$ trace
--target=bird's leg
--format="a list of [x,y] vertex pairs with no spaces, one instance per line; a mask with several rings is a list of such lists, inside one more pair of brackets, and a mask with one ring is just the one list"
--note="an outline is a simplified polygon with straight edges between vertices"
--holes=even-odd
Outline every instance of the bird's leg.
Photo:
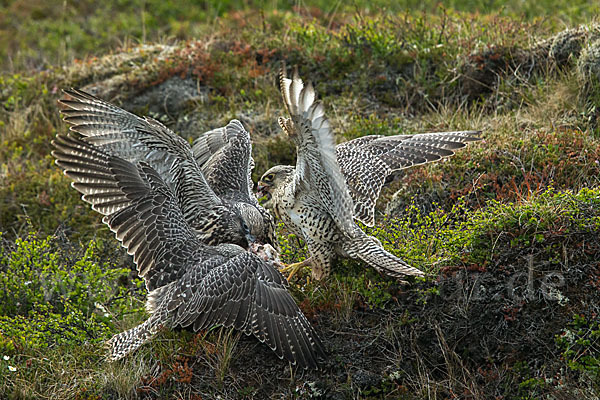
[[289,276],[288,274],[287,279],[289,282],[293,275],[294,275],[303,267],[311,264],[312,260],[312,256],[302,261],[291,264],[284,264],[283,263],[284,267],[278,270],[282,273],[287,272],[289,272]]

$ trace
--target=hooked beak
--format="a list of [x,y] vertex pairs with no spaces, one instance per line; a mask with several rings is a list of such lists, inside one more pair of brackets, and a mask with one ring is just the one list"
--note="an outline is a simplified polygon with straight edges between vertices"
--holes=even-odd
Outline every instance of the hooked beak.
[[271,195],[269,191],[270,187],[271,186],[261,181],[259,181],[257,186],[257,190],[256,195],[258,199],[264,198],[265,196],[267,201],[271,199]]
[[247,241],[249,245],[249,247],[253,244],[258,243],[258,242],[255,236],[250,233],[247,233],[245,236],[245,238]]

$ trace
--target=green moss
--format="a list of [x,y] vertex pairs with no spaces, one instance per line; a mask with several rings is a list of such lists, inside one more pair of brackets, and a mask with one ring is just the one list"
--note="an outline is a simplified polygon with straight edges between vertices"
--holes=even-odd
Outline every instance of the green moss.
[[[205,100],[186,103],[176,115],[156,115],[162,121],[184,127],[186,138],[239,117],[252,131],[256,164],[254,180],[273,164],[294,164],[295,146],[278,131],[276,119],[282,112],[276,81],[281,62],[299,66],[301,75],[314,82],[339,140],[371,134],[393,134],[460,129],[484,129],[485,141],[470,146],[445,162],[410,169],[382,197],[382,203],[400,186],[394,217],[377,216],[378,225],[369,231],[390,251],[429,273],[430,278],[405,287],[356,261],[339,261],[327,283],[296,281],[290,290],[331,346],[361,332],[354,322],[367,322],[397,307],[405,311],[388,324],[399,332],[381,354],[403,364],[381,370],[381,383],[358,388],[349,379],[326,386],[350,396],[403,398],[422,389],[424,375],[429,396],[444,398],[460,393],[453,382],[467,383],[476,397],[507,392],[517,398],[538,398],[563,389],[545,373],[554,365],[512,362],[526,350],[510,353],[510,361],[490,360],[490,365],[472,365],[478,350],[463,345],[464,316],[481,304],[483,291],[463,304],[446,304],[443,282],[457,270],[472,272],[501,278],[524,266],[518,258],[535,251],[538,269],[572,266],[569,248],[587,264],[593,263],[599,229],[598,198],[598,184],[600,148],[597,138],[597,87],[590,83],[583,92],[580,77],[595,81],[594,46],[586,35],[550,35],[579,22],[589,23],[599,8],[594,2],[545,0],[534,2],[454,2],[445,9],[432,2],[401,1],[393,4],[379,0],[332,5],[319,0],[296,3],[274,1],[257,13],[255,1],[177,5],[151,0],[115,4],[11,2],[0,13],[9,29],[0,32],[0,53],[7,73],[0,75],[0,229],[4,231],[0,259],[0,356],[0,397],[26,398],[131,397],[138,386],[165,396],[196,391],[199,382],[219,369],[231,371],[207,341],[198,353],[189,334],[167,331],[121,364],[104,365],[100,341],[141,321],[142,280],[129,281],[129,269],[121,268],[113,236],[52,164],[50,140],[65,129],[56,106],[61,87],[95,85],[105,99],[127,106],[130,98],[178,76],[197,84]],[[569,290],[591,294],[563,269],[570,285],[560,290],[569,303],[545,299],[557,321],[564,308],[578,315],[556,340],[565,387],[587,386],[590,398],[597,398],[597,383],[597,324],[589,300],[582,301]],[[521,323],[533,328],[540,303],[530,299],[513,316],[514,304],[501,304],[497,310],[502,330]],[[278,229],[283,261],[296,262],[308,257],[304,243]],[[192,386],[184,386],[179,354],[204,354],[214,365],[206,367],[190,357],[194,375]],[[219,394],[233,386],[240,396],[269,397],[257,380],[235,388],[221,372]],[[443,360],[418,349],[436,349],[441,339],[429,329],[439,323],[448,344]],[[171,375],[154,386],[156,359]],[[63,239],[48,236],[61,231],[83,246],[64,245]],[[479,282],[502,298],[507,291]],[[151,43],[158,40],[172,44],[135,46],[138,42]],[[357,367],[361,359],[343,366],[346,372]],[[546,63],[550,59],[562,65],[560,71]],[[506,353],[496,346],[492,359]],[[336,334],[326,323],[331,314]],[[317,393],[311,388],[297,396]],[[19,24],[19,36],[10,30]],[[523,314],[533,322],[517,320]]]
[[421,269],[429,270],[436,265],[462,263],[484,264],[494,259],[494,249],[504,243],[514,248],[526,248],[536,244],[543,247],[545,251],[559,255],[563,249],[553,241],[545,239],[562,235],[581,234],[600,232],[600,194],[598,190],[585,188],[576,193],[560,192],[550,189],[538,195],[532,195],[529,199],[516,203],[503,203],[493,200],[488,201],[485,206],[475,211],[466,210],[464,201],[457,202],[448,213],[440,208],[432,212],[423,214],[414,203],[406,208],[404,216],[400,218],[386,218],[381,225],[368,232],[379,238],[387,249]]
[[0,329],[5,347],[35,348],[104,340],[115,331],[114,321],[126,314],[141,307],[133,294],[143,286],[139,280],[127,284],[128,268],[117,268],[108,261],[102,261],[104,244],[92,241],[79,252],[65,252],[69,245],[55,237],[40,238],[31,233],[24,239],[19,238],[13,243],[3,240],[0,250],[0,306]]
[[595,315],[589,317],[582,314],[575,314],[571,323],[565,328],[561,334],[556,337],[556,344],[561,349],[563,358],[570,370],[581,372],[585,378],[583,379],[589,379],[590,384],[600,390],[600,324]]
[[383,118],[374,113],[365,117],[356,114],[352,115],[351,123],[347,129],[341,132],[341,136],[347,140],[351,140],[362,136],[373,135],[382,135],[386,136],[403,134],[405,129],[403,126],[405,123],[402,118],[397,117],[393,118]]
[[282,261],[286,263],[298,262],[302,261],[308,257],[308,252],[303,240],[294,234],[287,234],[283,223],[279,223],[276,233],[280,248],[280,256]]
[[4,200],[0,205],[0,225],[6,227],[19,234],[25,234],[32,226],[41,233],[48,235],[53,233],[60,227],[71,229],[76,227],[73,238],[83,237],[87,240],[92,237],[102,238],[106,239],[113,236],[101,222],[101,217],[81,201],[80,197],[69,185],[69,181],[52,165],[53,161],[49,155],[37,163],[31,160],[25,162],[26,170],[14,171],[5,180],[6,185],[0,187],[0,195]]

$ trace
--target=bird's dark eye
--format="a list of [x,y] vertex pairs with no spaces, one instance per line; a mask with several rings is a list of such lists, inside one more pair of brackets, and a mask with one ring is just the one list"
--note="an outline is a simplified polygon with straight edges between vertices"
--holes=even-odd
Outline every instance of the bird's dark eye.
[[242,224],[242,232],[243,230],[244,234],[246,234],[250,233],[250,231],[249,226],[245,223],[246,222],[242,220],[241,222]]
[[273,181],[274,178],[274,174],[271,173],[267,175],[264,179],[265,181],[269,182]]

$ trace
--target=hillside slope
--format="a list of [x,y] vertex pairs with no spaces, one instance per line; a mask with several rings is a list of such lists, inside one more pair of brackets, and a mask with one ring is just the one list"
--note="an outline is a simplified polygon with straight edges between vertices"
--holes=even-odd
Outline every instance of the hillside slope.
[[[444,10],[428,14],[416,12],[364,15],[347,10],[322,14],[295,11],[238,12],[223,16],[184,40],[129,46],[36,71],[2,74],[0,84],[0,398],[334,398],[469,399],[598,398],[600,394],[600,189],[600,132],[598,114],[600,99],[600,28],[592,22],[565,30],[556,24],[495,14],[483,15]],[[341,262],[327,283],[309,282],[305,273],[294,284],[293,295],[321,335],[330,354],[321,371],[297,371],[276,358],[264,345],[217,328],[206,333],[165,332],[131,356],[113,365],[104,361],[103,340],[142,321],[145,291],[131,261],[53,163],[49,145],[54,135],[67,129],[57,113],[62,88],[84,88],[131,111],[157,118],[187,139],[238,118],[248,127],[254,140],[255,179],[273,164],[294,163],[295,151],[279,131],[276,120],[283,110],[276,83],[281,62],[299,66],[301,76],[310,77],[324,102],[339,142],[367,134],[393,134],[481,128],[484,139],[440,163],[408,170],[391,182],[379,202],[376,227],[370,230],[391,251],[432,276],[406,287],[351,262]],[[298,240],[279,227],[278,233],[285,261],[298,261],[307,255]]]

